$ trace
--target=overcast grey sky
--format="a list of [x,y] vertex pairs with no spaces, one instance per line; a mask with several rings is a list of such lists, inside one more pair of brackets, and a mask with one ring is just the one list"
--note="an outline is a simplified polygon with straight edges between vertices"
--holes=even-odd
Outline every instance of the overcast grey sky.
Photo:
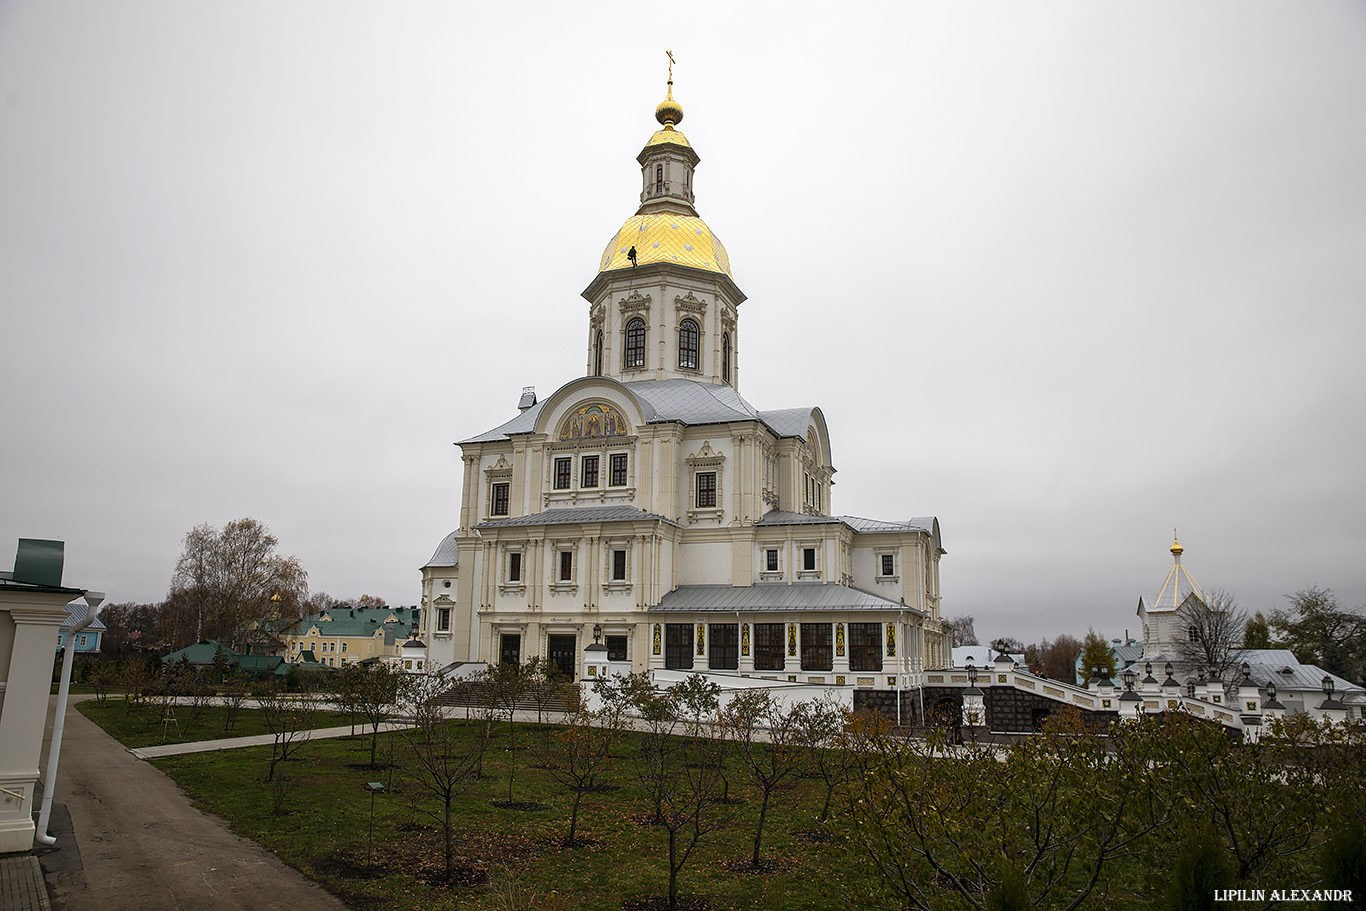
[[0,2],[0,306],[3,312],[0,550],[22,536],[65,539],[68,583],[107,590],[112,601],[162,598],[186,530],[255,516],[307,567],[312,589],[416,603],[420,566],[459,517],[459,440],[510,418],[523,384],[546,394],[584,371],[587,287],[605,244],[638,203],[637,153],[652,132],[670,47],[685,132],[702,157],[696,188],[699,211],[726,245],[742,290],[742,394],[759,408],[821,405],[832,433],[836,512],[880,518],[938,515],[948,552],[941,576],[946,615],[975,614],[981,636],[1136,631],[1135,603],[1162,583],[1174,525],[1195,579],[1266,611],[1306,584],[1330,586],[1352,607],[1366,602],[1366,366],[1366,4],[1347,2],[689,4],[684,8],[613,4],[50,2]]

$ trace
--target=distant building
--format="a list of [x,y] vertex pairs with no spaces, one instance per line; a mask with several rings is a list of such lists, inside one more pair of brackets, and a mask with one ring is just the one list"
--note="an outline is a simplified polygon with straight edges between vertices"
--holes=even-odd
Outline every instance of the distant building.
[[[99,653],[101,649],[103,633],[107,631],[107,627],[96,617],[75,635],[74,649],[77,655]],[[57,650],[66,648],[69,631],[81,621],[85,619],[88,609],[84,602],[73,602],[65,608],[67,615],[58,633]]]
[[303,661],[310,652],[322,666],[338,668],[374,660],[400,661],[402,646],[421,625],[421,609],[416,607],[382,608],[358,608],[338,607],[309,614],[284,634],[285,660],[293,664]]
[[266,677],[283,674],[287,669],[280,655],[239,653],[224,643],[211,639],[204,639],[171,653],[161,659],[165,666],[185,665],[202,670],[220,668],[227,672],[235,670],[254,677]]
[[[1250,711],[1251,699],[1238,709],[1238,692],[1255,686],[1259,705],[1274,704],[1274,711],[1289,714],[1300,712],[1336,720],[1366,717],[1366,689],[1314,665],[1301,663],[1290,649],[1241,650],[1235,653],[1233,671],[1224,679],[1208,676],[1198,664],[1181,658],[1178,643],[1199,633],[1182,621],[1182,606],[1210,609],[1210,600],[1182,562],[1184,549],[1177,539],[1169,549],[1174,561],[1156,595],[1140,597],[1137,612],[1144,632],[1140,656],[1134,657],[1132,647],[1118,646],[1111,650],[1154,688],[1164,682],[1170,667],[1171,677],[1187,696],[1238,711]],[[1117,663],[1117,672],[1125,669]],[[1079,675],[1086,673],[1078,666]]]
[[1173,558],[1173,564],[1156,595],[1150,598],[1141,595],[1136,612],[1142,626],[1143,652],[1149,661],[1176,655],[1178,651],[1177,642],[1187,639],[1195,634],[1182,620],[1182,607],[1188,605],[1206,610],[1210,605],[1209,598],[1182,563],[1183,546],[1174,538],[1170,551]]

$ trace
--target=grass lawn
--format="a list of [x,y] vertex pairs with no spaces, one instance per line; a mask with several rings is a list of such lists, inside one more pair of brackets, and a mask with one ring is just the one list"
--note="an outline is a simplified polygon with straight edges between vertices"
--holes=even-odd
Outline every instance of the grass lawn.
[[[178,743],[246,736],[270,733],[265,726],[264,713],[258,709],[242,708],[231,731],[225,731],[226,709],[220,706],[204,707],[197,717],[189,705],[177,705],[174,709],[174,724],[164,720],[159,709],[148,703],[134,705],[121,698],[110,697],[103,704],[94,699],[76,703],[77,710],[96,723],[127,747],[135,748],[170,743]],[[349,724],[352,717],[344,713],[319,711],[314,717],[313,728],[335,727]]]
[[[381,735],[381,769],[368,769],[369,737],[359,736],[307,743],[297,759],[280,767],[290,781],[282,815],[273,814],[272,786],[266,782],[269,747],[172,757],[154,761],[204,809],[228,820],[235,832],[260,843],[361,911],[369,909],[621,909],[625,901],[667,894],[667,842],[665,829],[647,824],[651,805],[634,778],[630,759],[621,760],[607,779],[611,789],[585,795],[579,821],[580,845],[564,848],[572,795],[540,766],[547,759],[547,730],[518,725],[514,797],[546,806],[538,811],[498,809],[493,802],[507,800],[508,730],[504,724],[485,755],[483,779],[473,780],[457,802],[455,830],[461,885],[439,885],[443,864],[440,829],[424,811],[436,806],[400,768],[407,756],[402,736]],[[733,760],[729,778],[737,802],[719,809],[728,823],[702,843],[680,875],[680,894],[703,899],[687,907],[719,909],[820,909],[861,907],[871,880],[833,846],[809,839],[825,788],[820,780],[800,779],[779,797],[764,831],[764,855],[771,867],[760,875],[747,870],[758,804]],[[374,798],[373,861],[369,859],[370,794],[364,790],[366,781],[385,781],[387,790]],[[640,743],[629,734],[618,755],[634,756]],[[451,722],[472,737],[477,726]],[[386,765],[392,747],[396,767]]]

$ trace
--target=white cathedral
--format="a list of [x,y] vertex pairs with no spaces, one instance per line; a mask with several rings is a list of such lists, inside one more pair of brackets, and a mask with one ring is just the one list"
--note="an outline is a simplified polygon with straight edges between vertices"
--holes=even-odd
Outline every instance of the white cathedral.
[[948,637],[940,619],[939,562],[944,553],[936,517],[882,521],[832,514],[832,449],[823,414],[816,406],[761,411],[741,397],[741,292],[723,246],[694,208],[697,154],[678,127],[684,113],[672,97],[672,77],[667,97],[654,112],[660,124],[637,157],[643,173],[639,209],[610,237],[593,280],[581,294],[588,302],[586,373],[541,400],[528,388],[512,420],[463,440],[463,493],[458,528],[444,539],[422,570],[423,633],[433,668],[460,662],[520,662],[543,655],[573,679],[601,673],[671,669],[831,686],[902,688],[948,658]]

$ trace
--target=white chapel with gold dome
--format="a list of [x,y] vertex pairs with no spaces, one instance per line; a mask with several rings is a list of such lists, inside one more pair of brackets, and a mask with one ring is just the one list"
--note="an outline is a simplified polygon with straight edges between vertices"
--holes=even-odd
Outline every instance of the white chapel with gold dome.
[[883,521],[833,514],[833,447],[819,407],[760,410],[741,397],[744,295],[734,279],[728,253],[695,208],[697,153],[679,128],[683,118],[670,75],[668,97],[655,111],[660,125],[638,154],[642,180],[638,209],[611,235],[584,296],[587,315],[585,373],[540,400],[528,389],[510,421],[462,440],[463,492],[458,524],[422,569],[423,630],[433,668],[460,662],[523,662],[544,655],[574,679],[601,673],[668,669],[832,686],[888,689],[912,686],[921,670],[942,665],[949,652],[940,616],[939,561],[945,553],[935,517]]

